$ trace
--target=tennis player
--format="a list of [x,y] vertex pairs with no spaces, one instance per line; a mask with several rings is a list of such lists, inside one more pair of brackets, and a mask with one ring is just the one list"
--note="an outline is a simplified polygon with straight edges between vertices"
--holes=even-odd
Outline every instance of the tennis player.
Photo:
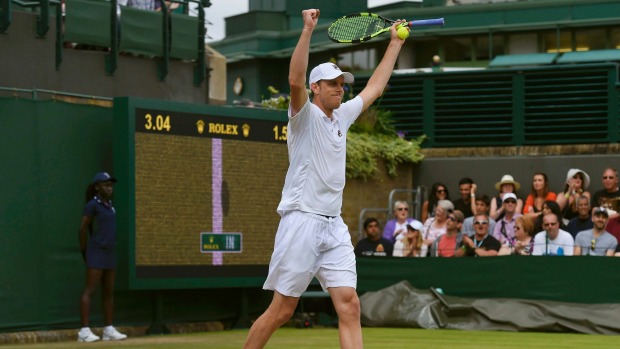
[[292,317],[300,297],[314,277],[318,279],[323,289],[329,292],[339,319],[340,348],[363,348],[360,318],[360,305],[356,290],[357,281],[355,256],[348,228],[340,216],[345,178],[346,140],[347,131],[362,111],[368,108],[382,93],[388,81],[404,41],[397,37],[396,24],[392,25],[390,42],[384,56],[363,91],[352,100],[342,104],[345,83],[353,83],[353,74],[341,71],[337,65],[330,63],[320,64],[311,71],[309,80],[312,96],[312,103],[305,86],[311,36],[317,24],[320,12],[317,8],[302,11],[304,26],[290,62],[289,79],[291,98],[289,109],[288,138],[289,166],[278,211],[281,219],[275,239],[275,244],[264,289],[275,291],[270,306],[255,322],[249,332],[244,348],[263,348],[275,330],[288,321]]

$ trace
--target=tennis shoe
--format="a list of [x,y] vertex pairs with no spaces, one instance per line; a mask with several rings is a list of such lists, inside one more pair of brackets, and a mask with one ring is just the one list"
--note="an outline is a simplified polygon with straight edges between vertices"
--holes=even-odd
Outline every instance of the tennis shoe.
[[80,342],[92,342],[99,341],[100,337],[94,334],[89,328],[84,328],[86,329],[80,329],[78,332],[78,337],[77,341]]
[[127,335],[123,334],[119,332],[113,327],[108,327],[110,328],[106,328],[103,332],[103,340],[106,341],[112,340],[114,341],[119,340],[123,340],[127,338]]

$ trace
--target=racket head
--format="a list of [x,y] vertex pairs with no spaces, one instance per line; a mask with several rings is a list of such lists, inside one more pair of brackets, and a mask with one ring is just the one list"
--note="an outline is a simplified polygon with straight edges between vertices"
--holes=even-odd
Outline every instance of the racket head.
[[389,31],[391,26],[395,22],[376,14],[360,12],[346,15],[333,22],[328,29],[328,36],[332,41],[340,43],[358,43],[367,41],[385,32]]

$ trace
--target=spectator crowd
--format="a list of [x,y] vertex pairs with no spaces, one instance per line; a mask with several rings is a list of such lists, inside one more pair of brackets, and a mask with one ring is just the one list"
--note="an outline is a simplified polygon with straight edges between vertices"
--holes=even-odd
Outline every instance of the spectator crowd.
[[393,206],[393,218],[387,221],[381,234],[380,221],[372,217],[365,220],[363,226],[366,236],[358,242],[355,251],[357,256],[430,257],[477,257],[511,255],[543,255],[566,256],[580,255],[603,256],[620,256],[620,213],[620,193],[617,170],[610,167],[604,170],[602,176],[602,188],[593,194],[589,192],[590,176],[582,169],[569,169],[562,191],[557,193],[550,191],[548,177],[545,173],[538,172],[533,175],[530,190],[523,200],[518,193],[522,185],[507,173],[494,185],[498,193],[492,197],[478,192],[476,183],[470,178],[462,178],[459,182],[459,198],[452,200],[445,184],[437,182],[432,185],[428,199],[423,202],[420,220],[411,217],[408,201],[396,201]]

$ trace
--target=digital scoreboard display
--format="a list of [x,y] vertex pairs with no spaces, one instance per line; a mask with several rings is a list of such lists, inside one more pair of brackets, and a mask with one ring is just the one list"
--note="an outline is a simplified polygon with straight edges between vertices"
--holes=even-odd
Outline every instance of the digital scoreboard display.
[[115,102],[114,120],[115,144],[114,154],[115,176],[120,180],[116,185],[115,200],[118,238],[122,239],[126,234],[129,289],[247,286],[260,286],[266,277],[275,235],[280,218],[276,211],[288,166],[286,116],[285,112],[256,109],[189,105],[176,103],[119,97]]

